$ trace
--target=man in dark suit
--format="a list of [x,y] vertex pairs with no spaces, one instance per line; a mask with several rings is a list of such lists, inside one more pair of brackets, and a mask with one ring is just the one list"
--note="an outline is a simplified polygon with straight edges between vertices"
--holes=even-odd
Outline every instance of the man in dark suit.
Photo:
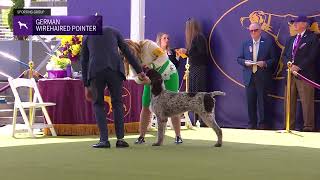
[[[284,62],[289,62],[289,61],[293,63],[291,69],[294,75],[298,72],[310,80],[315,81],[316,79],[316,59],[319,48],[318,43],[318,39],[316,35],[312,32],[308,30],[308,18],[304,16],[298,16],[294,21],[294,27],[297,35],[289,38],[286,43],[283,58]],[[303,81],[294,76],[293,75],[291,82],[290,93],[291,91],[290,112],[290,128],[295,129],[296,106],[297,96],[297,92],[298,92],[302,105],[303,116],[304,124],[303,131],[312,131],[315,129],[314,110],[314,88]]]
[[116,134],[117,138],[116,147],[129,147],[128,143],[123,140],[124,136],[124,121],[122,95],[122,82],[126,79],[125,74],[123,60],[120,56],[118,49],[119,48],[126,57],[138,75],[139,79],[146,80],[147,78],[142,71],[137,59],[132,54],[120,33],[116,30],[110,27],[103,27],[103,35],[94,35],[84,36],[81,53],[81,61],[83,76],[83,80],[85,87],[85,94],[87,99],[93,102],[95,116],[100,132],[100,142],[92,146],[95,148],[110,148],[110,144],[108,140],[108,132],[106,120],[104,97],[104,90],[107,85],[110,92],[112,104]]
[[[247,104],[249,119],[248,128],[253,129],[259,128],[260,129],[264,129],[270,127],[272,123],[265,121],[267,120],[266,115],[267,90],[272,78],[272,72],[273,64],[275,61],[275,54],[273,42],[269,39],[263,38],[261,35],[261,26],[257,23],[252,23],[249,27],[251,38],[243,43],[241,49],[240,54],[237,59],[238,63],[243,66],[243,77],[246,93],[247,100]],[[259,120],[258,122],[257,110],[258,108]]]

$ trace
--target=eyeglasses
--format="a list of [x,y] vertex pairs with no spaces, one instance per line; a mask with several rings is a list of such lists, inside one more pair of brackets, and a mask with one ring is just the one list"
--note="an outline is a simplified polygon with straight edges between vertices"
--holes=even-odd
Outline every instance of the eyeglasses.
[[251,33],[256,32],[260,31],[258,30],[260,29],[252,29],[254,30],[249,30]]

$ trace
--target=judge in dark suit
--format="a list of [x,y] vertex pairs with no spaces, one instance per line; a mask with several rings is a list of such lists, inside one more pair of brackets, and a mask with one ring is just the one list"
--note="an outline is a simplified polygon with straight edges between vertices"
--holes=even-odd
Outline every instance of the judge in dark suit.
[[[304,16],[298,16],[294,21],[294,28],[297,33],[297,35],[289,38],[286,43],[284,52],[283,57],[284,62],[292,62],[293,64],[291,69],[294,75],[298,72],[307,78],[313,81],[316,80],[316,59],[319,48],[318,43],[318,39],[316,35],[312,32],[308,30],[308,18]],[[315,129],[314,110],[314,88],[303,81],[299,79],[295,76],[293,76],[291,82],[290,93],[291,91],[290,114],[290,128],[294,130],[295,126],[296,109],[297,93],[298,93],[301,100],[302,106],[304,124],[303,131],[312,131]]]
[[100,142],[92,146],[95,148],[110,148],[110,144],[108,140],[108,132],[106,118],[104,98],[104,90],[106,86],[110,92],[112,104],[116,134],[117,138],[116,147],[129,147],[128,143],[123,140],[124,136],[124,121],[122,95],[122,88],[123,80],[126,80],[123,61],[119,54],[118,49],[119,48],[137,73],[140,80],[146,80],[147,78],[142,71],[139,62],[131,53],[121,34],[116,30],[110,27],[104,27],[102,31],[103,35],[94,35],[84,36],[81,53],[81,61],[83,76],[83,80],[85,87],[85,94],[87,99],[92,101],[95,115],[100,132]]
[[[266,112],[267,90],[272,78],[272,74],[271,70],[275,61],[275,53],[274,46],[272,41],[261,36],[261,26],[257,23],[252,23],[249,27],[251,38],[243,43],[237,61],[243,68],[243,78],[246,92],[248,113],[249,117],[249,122],[248,128],[253,129],[260,128],[258,129],[263,129],[267,128],[271,126],[271,122],[267,122]],[[258,122],[257,111],[259,115],[259,120]]]

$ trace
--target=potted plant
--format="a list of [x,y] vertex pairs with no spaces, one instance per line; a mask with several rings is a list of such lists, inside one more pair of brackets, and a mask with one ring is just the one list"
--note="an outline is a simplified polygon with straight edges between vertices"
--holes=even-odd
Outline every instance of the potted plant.
[[48,63],[46,67],[47,71],[48,78],[52,79],[54,78],[58,78],[71,77],[71,61],[69,58],[59,57],[55,55],[53,55]]

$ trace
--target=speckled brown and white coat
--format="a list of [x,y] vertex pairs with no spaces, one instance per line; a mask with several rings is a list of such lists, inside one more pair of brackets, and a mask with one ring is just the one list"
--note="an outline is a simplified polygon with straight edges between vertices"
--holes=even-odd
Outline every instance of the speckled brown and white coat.
[[217,135],[218,139],[215,145],[216,147],[220,147],[222,144],[222,131],[216,122],[215,117],[215,110],[214,112],[215,104],[215,100],[214,96],[219,95],[225,95],[225,93],[220,91],[191,93],[179,92],[177,93],[168,91],[163,88],[163,81],[160,74],[156,71],[152,69],[149,69],[146,74],[150,78],[151,82],[151,90],[152,94],[151,105],[152,111],[156,114],[158,123],[158,141],[152,145],[157,146],[162,145],[164,137],[165,128],[168,118],[177,115],[181,114],[187,111],[193,111],[197,113],[202,119],[206,125],[214,130]]

